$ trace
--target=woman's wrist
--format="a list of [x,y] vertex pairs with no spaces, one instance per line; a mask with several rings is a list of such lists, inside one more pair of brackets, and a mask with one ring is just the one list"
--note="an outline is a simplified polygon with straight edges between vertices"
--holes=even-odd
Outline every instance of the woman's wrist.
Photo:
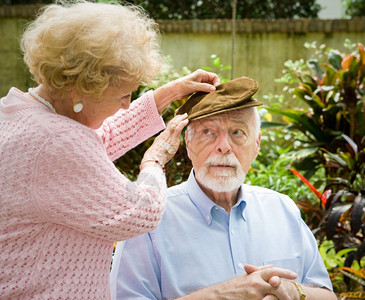
[[173,101],[178,100],[177,97],[176,90],[174,87],[173,81],[169,83],[164,85],[160,87],[153,91],[153,97],[154,97],[157,109],[160,114],[170,105]]
[[141,172],[145,167],[153,167],[157,166],[161,168],[164,173],[166,171],[165,166],[161,161],[155,158],[150,158],[152,159],[145,159],[141,161],[140,168]]

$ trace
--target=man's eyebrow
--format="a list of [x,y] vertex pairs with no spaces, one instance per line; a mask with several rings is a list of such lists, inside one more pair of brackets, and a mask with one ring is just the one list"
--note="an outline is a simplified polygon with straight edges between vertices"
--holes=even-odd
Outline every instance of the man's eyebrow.
[[217,118],[211,118],[208,120],[209,119],[200,122],[196,124],[199,125],[211,124],[214,123],[212,124],[218,123],[216,122],[220,120]]
[[230,120],[231,122],[242,125],[248,126],[249,123],[248,123],[246,119],[239,116],[235,117],[236,116],[232,116]]

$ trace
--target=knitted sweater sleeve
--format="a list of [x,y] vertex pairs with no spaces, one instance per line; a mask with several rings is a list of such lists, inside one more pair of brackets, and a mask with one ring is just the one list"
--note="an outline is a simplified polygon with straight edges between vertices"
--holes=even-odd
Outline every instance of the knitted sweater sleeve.
[[120,110],[113,116],[105,120],[102,126],[97,130],[97,134],[102,138],[106,151],[111,160],[115,160],[145,140],[165,128],[164,123],[158,112],[153,95],[153,91],[149,91],[140,98],[132,102],[128,110]]
[[43,148],[34,159],[34,174],[32,184],[32,199],[41,219],[47,222],[56,223],[86,234],[90,236],[112,241],[124,240],[143,233],[151,231],[158,223],[165,207],[166,191],[166,181],[165,176],[160,167],[153,167],[145,168],[140,174],[136,182],[131,182],[117,170],[106,153],[102,143],[94,131],[81,125],[77,125],[72,131],[64,126],[59,130],[54,130],[45,134]]

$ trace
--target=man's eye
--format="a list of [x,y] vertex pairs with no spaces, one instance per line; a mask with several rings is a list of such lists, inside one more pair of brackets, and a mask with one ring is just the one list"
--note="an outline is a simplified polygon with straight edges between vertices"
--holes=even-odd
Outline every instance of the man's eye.
[[203,129],[203,134],[208,135],[212,134],[212,131],[209,129]]
[[239,129],[236,130],[232,133],[235,135],[244,135],[244,131]]

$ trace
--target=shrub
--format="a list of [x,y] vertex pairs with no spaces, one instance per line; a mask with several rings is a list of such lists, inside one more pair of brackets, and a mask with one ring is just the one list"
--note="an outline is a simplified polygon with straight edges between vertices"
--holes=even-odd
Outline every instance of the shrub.
[[[365,51],[362,44],[352,44],[348,40],[346,44],[351,53],[342,53],[334,49],[329,49],[324,45],[317,48],[315,43],[306,45],[315,50],[313,58],[306,62],[302,60],[294,62],[288,61],[285,65],[284,76],[278,81],[286,83],[285,90],[305,104],[305,108],[297,109],[282,109],[273,107],[267,108],[269,112],[280,114],[287,123],[287,129],[301,133],[301,148],[295,152],[298,160],[294,164],[298,170],[304,171],[308,179],[318,170],[322,169],[326,172],[324,177],[326,184],[323,190],[325,194],[320,197],[324,199],[323,215],[318,225],[314,230],[316,237],[322,240],[326,237],[334,242],[335,251],[350,248],[356,249],[347,256],[344,266],[350,268],[355,259],[361,265],[361,259],[365,254],[365,223],[363,225],[365,201],[365,80]],[[347,276],[353,276],[346,271],[341,270]]]

